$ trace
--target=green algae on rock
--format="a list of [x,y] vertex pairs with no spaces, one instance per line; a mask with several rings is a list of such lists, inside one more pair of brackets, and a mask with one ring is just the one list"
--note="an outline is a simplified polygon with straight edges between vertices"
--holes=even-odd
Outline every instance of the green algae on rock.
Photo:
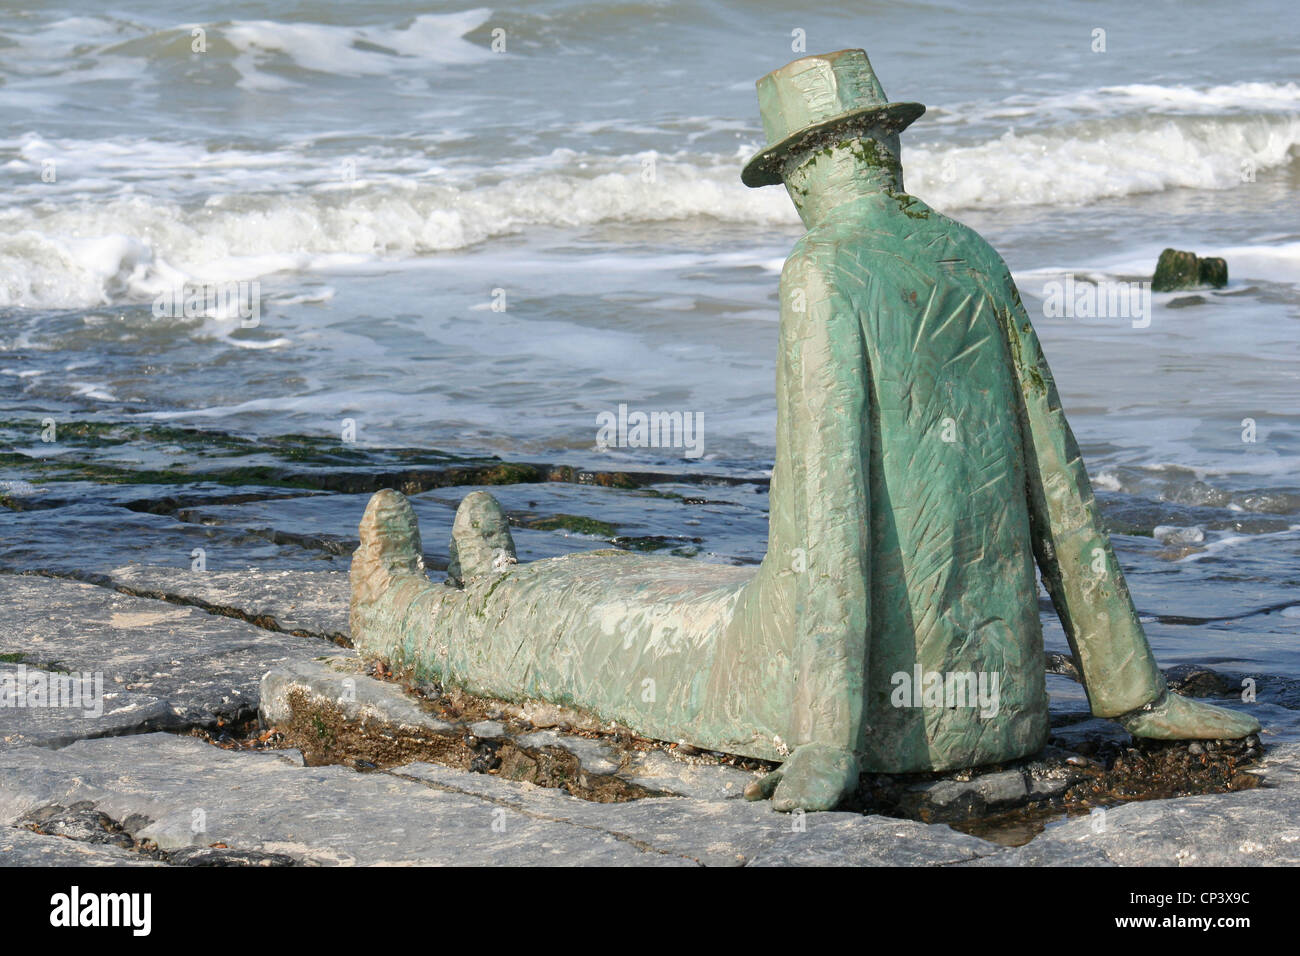
[[1226,261],[1218,257],[1200,258],[1195,253],[1166,248],[1160,255],[1152,280],[1152,292],[1161,292],[1189,290],[1203,288],[1222,288],[1227,285],[1228,273]]

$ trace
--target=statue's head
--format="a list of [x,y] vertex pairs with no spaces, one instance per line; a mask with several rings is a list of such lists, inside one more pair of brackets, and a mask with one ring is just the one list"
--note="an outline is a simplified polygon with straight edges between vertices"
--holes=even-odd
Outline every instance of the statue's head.
[[898,133],[924,113],[925,107],[919,103],[889,102],[864,50],[852,49],[798,59],[756,81],[761,115],[768,145],[751,159],[742,172],[742,181],[751,188],[786,182],[797,205],[810,162],[821,152],[847,146],[856,160],[865,166],[876,164],[897,166],[899,153]]

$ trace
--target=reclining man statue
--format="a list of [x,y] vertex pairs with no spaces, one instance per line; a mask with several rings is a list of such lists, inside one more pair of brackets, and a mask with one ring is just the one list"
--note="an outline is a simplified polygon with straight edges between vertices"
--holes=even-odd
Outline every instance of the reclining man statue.
[[[776,809],[831,809],[856,786],[860,772],[936,771],[1010,760],[1039,751],[1049,732],[1035,561],[1068,637],[1095,716],[1117,719],[1133,735],[1156,738],[1238,738],[1260,729],[1248,716],[1180,697],[1166,690],[1100,519],[1092,489],[1039,344],[1005,264],[980,236],[904,192],[898,133],[925,110],[920,104],[888,102],[863,50],[798,59],[757,82],[767,146],[743,170],[750,187],[784,182],[808,231],[796,244],[781,274],[776,459],[771,483],[769,548],[758,570],[604,550],[517,565],[505,514],[490,494],[473,492],[455,515],[448,582],[431,584],[423,570],[418,529],[409,502],[395,491],[379,491],[367,507],[351,569],[353,641],[364,654],[492,698],[543,700],[575,707],[653,738],[782,762],[749,796],[772,796]],[[974,700],[976,684],[998,700]]]

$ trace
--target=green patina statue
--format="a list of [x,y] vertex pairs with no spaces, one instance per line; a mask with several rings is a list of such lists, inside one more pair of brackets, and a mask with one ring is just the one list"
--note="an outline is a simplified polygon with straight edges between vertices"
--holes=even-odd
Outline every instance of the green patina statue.
[[800,58],[757,82],[767,146],[744,168],[750,187],[784,182],[806,227],[782,273],[776,459],[771,485],[769,549],[758,571],[608,550],[518,564],[505,515],[490,494],[466,496],[455,518],[448,582],[431,584],[423,570],[418,529],[409,502],[394,490],[376,493],[366,510],[352,567],[351,636],[362,653],[490,697],[546,700],[584,710],[654,738],[782,762],[750,795],[772,796],[776,809],[831,809],[856,786],[859,772],[935,771],[1003,761],[1035,753],[1048,736],[1048,709],[1035,563],[1063,624],[1096,716],[1116,719],[1134,735],[1158,738],[1236,738],[1259,730],[1254,719],[1169,693],[1143,633],[1040,345],[1004,262],[981,237],[904,192],[898,135],[925,107],[888,101],[862,50]]

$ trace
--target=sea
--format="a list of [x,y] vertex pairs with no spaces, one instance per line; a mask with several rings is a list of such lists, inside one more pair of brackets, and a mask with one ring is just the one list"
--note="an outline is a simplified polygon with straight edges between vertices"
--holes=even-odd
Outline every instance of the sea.
[[[0,510],[0,567],[84,574],[136,561],[189,567],[195,542],[206,542],[209,567],[344,569],[365,495],[272,496],[202,500],[211,487],[160,476],[163,467],[195,471],[209,433],[278,455],[286,435],[344,442],[353,463],[428,452],[563,464],[592,471],[657,473],[678,498],[558,485],[505,488],[507,506],[529,514],[581,512],[648,537],[689,540],[696,560],[753,563],[764,551],[766,487],[774,452],[778,273],[802,228],[784,189],[743,187],[741,165],[764,143],[753,82],[798,55],[864,47],[890,97],[928,106],[901,138],[907,190],[982,233],[1008,262],[1041,339],[1159,661],[1208,665],[1270,691],[1251,704],[1275,733],[1295,736],[1300,651],[1300,15],[1292,1],[1027,3],[704,0],[696,3],[527,0],[506,6],[322,0],[53,0],[0,7]],[[1224,289],[1152,294],[1140,320],[1104,307],[1059,308],[1061,288],[1141,289],[1167,247],[1225,259],[1230,280]],[[639,447],[600,440],[600,422],[621,409],[690,416],[697,447]],[[520,533],[525,557],[602,545],[571,527]],[[426,546],[443,551],[455,493],[428,491]],[[96,470],[51,475],[60,458],[136,471],[132,498]],[[177,289],[237,289],[237,296],[176,309]],[[191,509],[147,509],[141,498],[174,500],[182,489]],[[1049,646],[1065,649],[1059,625],[1044,607]]]

